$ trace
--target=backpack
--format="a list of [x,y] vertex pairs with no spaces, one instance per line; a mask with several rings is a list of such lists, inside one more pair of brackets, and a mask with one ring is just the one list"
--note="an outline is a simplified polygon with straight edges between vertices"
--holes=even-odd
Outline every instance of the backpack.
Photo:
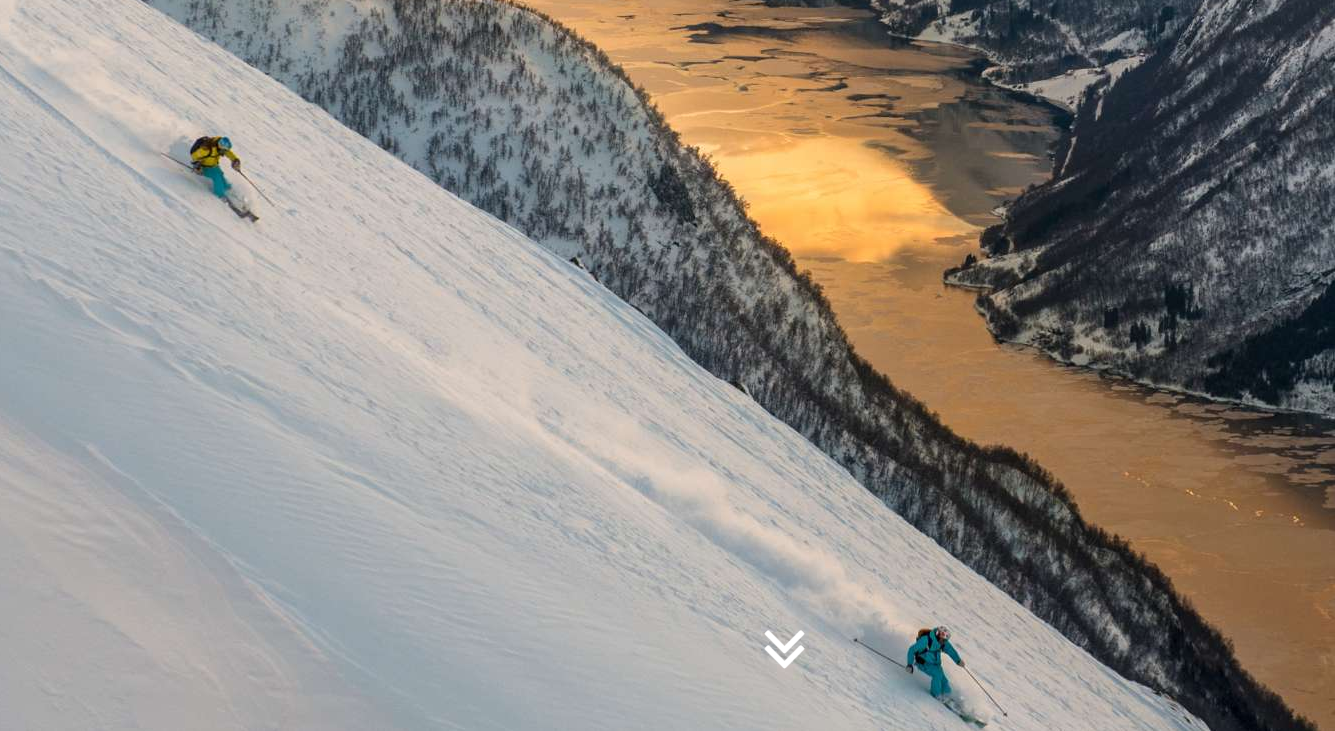
[[[930,637],[926,648],[914,654],[914,664],[925,664],[923,657],[924,654],[931,651],[932,641]],[[933,630],[929,628],[923,628],[918,631],[916,639],[919,640],[925,636],[929,636],[932,634]]]
[[197,139],[192,145],[190,149],[191,155],[201,148],[206,147],[216,147],[215,138],[205,136]]

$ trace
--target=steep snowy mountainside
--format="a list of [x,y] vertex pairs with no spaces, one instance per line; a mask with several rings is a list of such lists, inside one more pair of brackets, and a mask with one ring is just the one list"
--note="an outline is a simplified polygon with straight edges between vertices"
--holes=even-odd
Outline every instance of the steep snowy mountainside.
[[1100,103],[1088,103],[1077,118],[1073,141],[1055,180],[1018,200],[1006,224],[985,236],[985,245],[1000,256],[956,278],[1001,289],[983,301],[995,333],[1037,345],[1066,360],[1120,370],[1146,381],[1259,404],[1335,414],[1335,181],[1335,4],[1303,0],[1277,0],[1267,3],[1220,0],[1208,3],[1177,43],[1122,79]]
[[[974,446],[950,432],[923,405],[896,389],[855,354],[818,287],[796,270],[786,249],[760,233],[733,190],[694,150],[686,149],[647,100],[602,53],[548,19],[515,5],[489,0],[312,0],[285,6],[262,0],[156,0],[152,3],[261,68],[462,197],[509,222],[564,258],[575,255],[604,285],[643,312],[710,373],[743,389],[768,411],[805,436],[911,523],[1080,646],[1126,676],[1174,696],[1215,727],[1258,727],[1289,712],[1238,665],[1225,641],[1176,594],[1165,576],[1122,542],[1085,523],[1063,489],[1042,469],[1011,450]],[[1180,639],[1180,646],[1133,647],[1124,638],[1168,631]]]
[[1095,69],[1148,52],[1186,26],[1201,0],[1085,0],[1081,2],[1042,0],[870,0],[886,24],[897,34],[976,46],[1000,65],[991,77],[1006,84],[1034,83],[1036,94],[1074,69]]
[[[847,638],[860,634],[898,655],[922,622],[950,622],[971,665],[1010,705],[1009,727],[1039,729],[1062,717],[1074,728],[1203,729],[1172,703],[1115,675],[885,508],[833,462],[734,388],[698,368],[655,326],[582,272],[447,192],[264,76],[135,0],[35,0],[4,5],[0,41],[0,344],[0,626],[6,627],[0,689],[7,729],[957,728],[960,721],[925,694],[924,683],[858,648]],[[229,130],[253,176],[277,202],[256,226],[238,219],[158,151],[183,132]],[[787,635],[802,629],[806,651],[785,671],[763,653],[765,629]]]

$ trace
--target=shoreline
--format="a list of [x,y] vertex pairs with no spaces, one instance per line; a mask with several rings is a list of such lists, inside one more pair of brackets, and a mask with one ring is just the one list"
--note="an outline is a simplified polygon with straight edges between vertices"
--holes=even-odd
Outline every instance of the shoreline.
[[[1024,102],[1046,107],[1059,115],[1067,117],[1073,122],[1077,110],[1068,107],[1057,100],[1023,89],[996,81],[988,72],[994,69],[1009,68],[1009,65],[998,60],[987,50],[971,44],[911,36],[887,30],[886,36],[912,43],[962,49],[976,55],[979,63],[975,63],[977,78],[994,88],[1003,91]],[[876,18],[875,22],[885,25],[881,19]]]
[[[1065,367],[1085,370],[1097,374],[1102,378],[1130,383],[1156,393],[1188,397],[1215,404],[1226,404],[1271,414],[1321,418],[1335,421],[1335,414],[1299,409],[1261,402],[1218,396],[1179,385],[1145,380],[1109,365],[1081,364],[1062,358],[1060,354],[1032,343],[1003,338],[997,335],[983,309],[974,307],[989,334],[995,342],[1041,353],[1053,362]],[[1006,67],[984,49],[968,44],[918,38],[888,31],[887,36],[916,43],[961,48],[977,54],[982,68],[976,72],[976,78],[1018,100],[1046,108],[1053,112],[1062,135],[1053,146],[1054,150],[1068,144],[1073,132],[1076,112],[1049,98],[995,81],[987,72],[992,69]],[[984,294],[990,293],[996,289],[987,285],[966,283],[953,279],[953,275],[962,269],[957,266],[942,270],[942,283],[953,288]],[[1050,175],[1048,183],[1056,179]]]
[[[1172,384],[1144,380],[1110,365],[1081,364],[1062,358],[1060,354],[1033,343],[1005,338],[998,336],[984,310],[976,305],[975,309],[994,342],[1040,353],[1050,360],[1064,367],[1091,372],[1105,379],[1122,381],[1156,393],[1187,397],[1215,404],[1226,404],[1269,414],[1319,418],[1335,422],[1335,414],[1298,409],[1270,404],[1223,397]],[[950,275],[959,270],[952,267],[943,272],[942,283],[951,288],[983,294],[990,293],[996,288],[986,285],[965,283],[951,279]]]

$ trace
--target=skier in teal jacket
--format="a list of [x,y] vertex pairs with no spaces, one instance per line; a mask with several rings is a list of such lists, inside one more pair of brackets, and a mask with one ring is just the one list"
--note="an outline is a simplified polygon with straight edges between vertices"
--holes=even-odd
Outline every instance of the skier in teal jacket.
[[934,697],[948,696],[951,692],[951,687],[942,666],[941,653],[945,652],[959,667],[964,667],[965,663],[950,642],[950,632],[946,627],[942,626],[919,634],[917,641],[908,649],[906,669],[910,674],[914,672],[916,666],[931,677],[930,693]]

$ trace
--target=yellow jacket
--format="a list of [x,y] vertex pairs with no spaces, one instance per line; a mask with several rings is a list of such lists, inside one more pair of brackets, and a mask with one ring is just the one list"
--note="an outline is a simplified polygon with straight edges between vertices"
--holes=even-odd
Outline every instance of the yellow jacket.
[[225,156],[234,161],[239,161],[239,157],[229,149],[219,148],[218,143],[219,137],[211,137],[207,144],[202,145],[191,153],[192,160],[198,162],[204,167],[214,167],[219,165],[221,157]]

